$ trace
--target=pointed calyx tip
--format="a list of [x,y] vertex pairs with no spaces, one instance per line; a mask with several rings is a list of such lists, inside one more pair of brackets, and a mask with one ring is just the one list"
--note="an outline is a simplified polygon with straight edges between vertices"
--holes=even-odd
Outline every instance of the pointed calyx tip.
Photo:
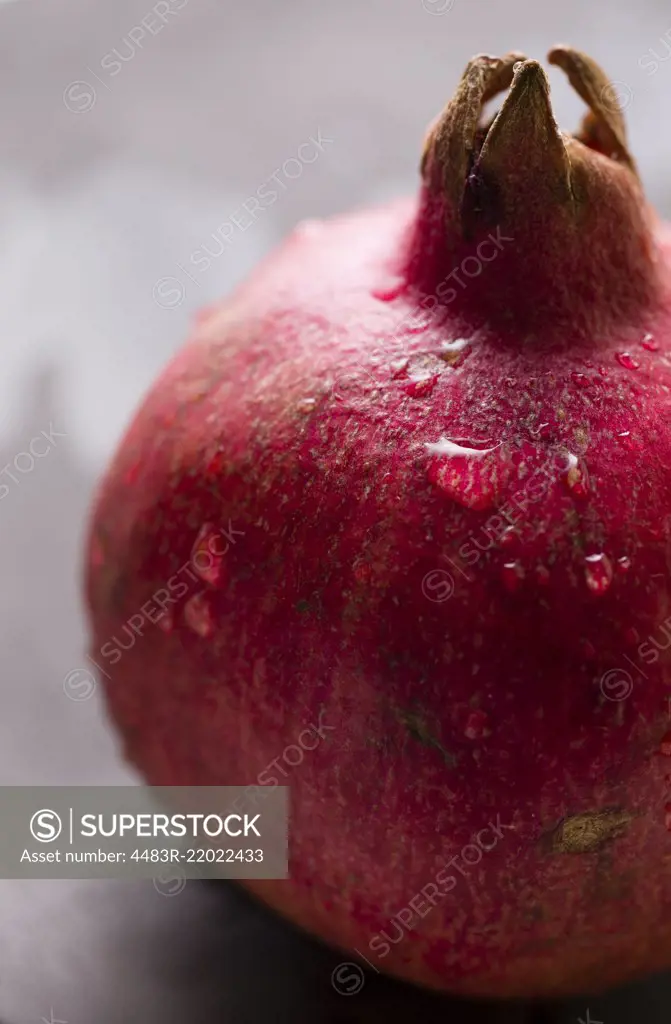
[[[475,57],[468,64],[451,102],[428,130],[420,169],[428,187],[443,194],[449,219],[468,234],[473,215],[486,214],[502,185],[516,192],[534,188],[570,205],[575,200],[571,168],[585,157],[575,149],[576,142],[636,172],[635,164],[627,147],[625,122],[613,86],[602,69],[587,55],[565,46],[557,46],[550,51],[549,62],[562,68],[589,110],[576,137],[562,135],[553,116],[547,76],[541,64],[516,51],[500,58],[482,54]],[[487,124],[481,121],[485,104],[506,89],[510,89],[499,112]]]
[[[423,186],[406,257],[407,279],[411,285],[443,297],[441,301],[466,323],[488,325],[499,329],[564,335],[568,328],[587,337],[606,330],[606,325],[633,323],[657,304],[663,290],[654,224],[627,142],[625,124],[613,84],[591,58],[566,46],[556,46],[549,55],[550,63],[560,67],[589,109],[576,136],[561,132],[553,114],[547,75],[541,63],[515,52],[499,57],[481,54],[469,61],[453,98],[428,131],[421,165]],[[463,268],[469,287],[439,290],[452,273]],[[486,104],[501,92],[507,93],[494,117],[482,116]],[[497,253],[495,261],[488,257],[493,242]]]
[[613,85],[598,64],[585,54],[566,46],[555,46],[547,56],[550,64],[560,67],[566,74],[572,86],[587,105],[589,109],[577,138],[586,145],[599,150],[627,165],[636,173],[636,167],[627,145],[625,119]]

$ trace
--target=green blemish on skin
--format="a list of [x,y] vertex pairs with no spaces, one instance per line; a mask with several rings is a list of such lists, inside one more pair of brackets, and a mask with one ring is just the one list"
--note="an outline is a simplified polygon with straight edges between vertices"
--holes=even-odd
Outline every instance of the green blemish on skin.
[[432,747],[440,752],[449,767],[455,767],[457,763],[457,758],[445,749],[440,742],[429,730],[423,718],[416,712],[395,708],[394,712],[395,716],[405,727],[411,737],[425,746]]

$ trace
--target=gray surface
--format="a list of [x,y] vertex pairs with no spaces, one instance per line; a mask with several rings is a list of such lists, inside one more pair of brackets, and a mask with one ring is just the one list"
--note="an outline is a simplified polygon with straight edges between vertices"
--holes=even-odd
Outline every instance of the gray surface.
[[[0,780],[6,783],[114,783],[129,778],[95,693],[87,700],[68,699],[62,679],[83,664],[84,628],[78,594],[83,523],[93,484],[141,393],[181,340],[194,310],[224,293],[300,218],[324,215],[415,187],[417,159],[424,126],[451,92],[465,60],[474,52],[522,49],[539,58],[557,41],[573,42],[602,59],[627,99],[633,142],[651,199],[669,213],[671,60],[650,77],[638,61],[652,47],[667,54],[660,39],[671,26],[671,12],[661,0],[614,4],[605,0],[565,0],[561,3],[422,0],[256,0],[252,3],[192,0],[111,79],[99,64],[121,42],[152,8],[150,1],[24,0],[0,8],[0,467],[50,424],[66,436],[0,502],[0,630],[3,713],[0,723]],[[404,993],[372,979],[355,998],[335,997],[328,980],[334,962],[221,886],[190,884],[177,898],[165,898],[148,885],[113,883],[18,883],[0,882],[0,1012],[11,1024],[53,1019],[75,1024],[89,1022],[370,1020],[394,1017],[433,1019]],[[319,127],[335,142],[196,282],[185,281],[184,301],[174,309],[161,308],[151,299],[154,282],[170,274]],[[657,984],[569,1006],[564,1018],[605,1021],[660,1020],[667,1015]],[[86,80],[97,89],[95,105],[85,114],[67,110],[63,93],[75,80]],[[572,128],[581,110],[558,73],[551,74],[561,125]],[[434,1006],[436,1019],[460,1019],[461,1008]]]

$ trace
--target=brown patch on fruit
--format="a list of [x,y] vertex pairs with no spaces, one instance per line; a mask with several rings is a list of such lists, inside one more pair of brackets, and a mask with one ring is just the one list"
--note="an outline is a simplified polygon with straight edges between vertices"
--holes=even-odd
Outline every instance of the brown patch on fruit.
[[619,836],[634,817],[625,811],[611,808],[603,811],[582,813],[564,819],[547,835],[551,851],[555,853],[579,854],[596,852],[606,844]]
[[590,445],[590,440],[589,427],[582,425],[580,425],[574,429],[574,439],[575,445],[582,454],[586,452]]

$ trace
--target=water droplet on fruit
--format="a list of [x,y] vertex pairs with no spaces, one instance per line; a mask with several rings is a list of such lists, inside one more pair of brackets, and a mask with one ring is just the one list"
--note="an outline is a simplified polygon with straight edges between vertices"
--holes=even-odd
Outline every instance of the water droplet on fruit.
[[650,352],[654,352],[658,351],[660,346],[654,339],[652,334],[647,333],[644,337],[641,343],[643,348]]
[[540,439],[545,440],[549,440],[553,437],[554,433],[554,429],[553,425],[549,422],[544,422],[539,425],[537,432]]
[[585,574],[587,585],[591,592],[597,595],[602,595],[608,590],[611,584],[613,576],[613,572],[612,565],[609,558],[603,553],[590,555],[585,558],[586,565]]
[[574,371],[571,376],[574,383],[578,386],[583,388],[589,386],[589,380],[587,376],[583,373],[578,372]]
[[390,302],[395,300],[403,291],[405,287],[405,281],[399,278],[398,280],[393,280],[378,288],[372,290],[372,296],[382,302]]
[[617,567],[619,572],[623,574],[627,572],[631,566],[631,559],[627,556],[623,556],[617,559]]
[[620,365],[627,369],[634,370],[638,369],[640,367],[640,363],[633,358],[629,352],[620,352],[616,354],[616,358]]
[[214,625],[210,605],[206,595],[202,592],[194,595],[185,603],[183,611],[185,622],[190,629],[199,636],[203,638],[209,637],[213,631]]
[[470,344],[469,339],[461,337],[448,341],[443,341],[441,344],[441,351],[447,353],[462,351],[464,349]]
[[665,734],[660,743],[659,753],[663,756],[667,757],[671,757],[671,730]]
[[588,492],[586,474],[583,468],[580,467],[578,458],[574,453],[566,452],[566,467],[564,479],[565,485],[574,497],[582,499],[587,497]]
[[441,343],[440,358],[453,367],[463,361],[470,350],[470,343],[468,339],[464,338],[458,338],[451,341],[445,341]]
[[488,727],[488,716],[483,710],[476,710],[470,714],[465,725],[464,734],[467,738],[473,740],[480,739],[490,734]]
[[635,450],[635,443],[630,431],[621,431],[616,435],[619,441],[626,449],[631,450]]
[[409,358],[400,358],[395,360],[389,365],[392,372],[392,379],[396,379],[405,375],[409,362]]
[[298,406],[298,411],[302,413],[308,413],[314,409],[316,405],[316,399],[308,397],[303,399],[299,401]]
[[435,387],[438,381],[438,375],[427,373],[413,378],[403,385],[403,389],[410,397],[422,397],[431,394]]
[[191,554],[191,561],[196,574],[205,582],[214,587],[220,585],[223,573],[224,562],[221,535],[214,525],[206,522],[201,528],[194,543]]
[[511,593],[516,592],[520,587],[524,579],[524,570],[521,564],[517,561],[513,561],[504,564],[501,575],[502,580],[506,589]]
[[501,447],[502,441],[490,447],[484,448],[470,447],[483,442],[472,441],[463,446],[460,442],[465,439],[460,438],[458,442],[447,438],[441,438],[436,442],[426,443],[425,447],[433,454],[454,457],[478,458],[479,459],[492,453]]
[[493,506],[499,498],[501,488],[509,479],[510,467],[499,451],[501,442],[495,446],[481,449],[461,444],[446,438],[442,438],[437,442],[424,445],[429,453],[435,456],[428,469],[429,478],[433,484],[465,507],[477,510],[485,510]]

